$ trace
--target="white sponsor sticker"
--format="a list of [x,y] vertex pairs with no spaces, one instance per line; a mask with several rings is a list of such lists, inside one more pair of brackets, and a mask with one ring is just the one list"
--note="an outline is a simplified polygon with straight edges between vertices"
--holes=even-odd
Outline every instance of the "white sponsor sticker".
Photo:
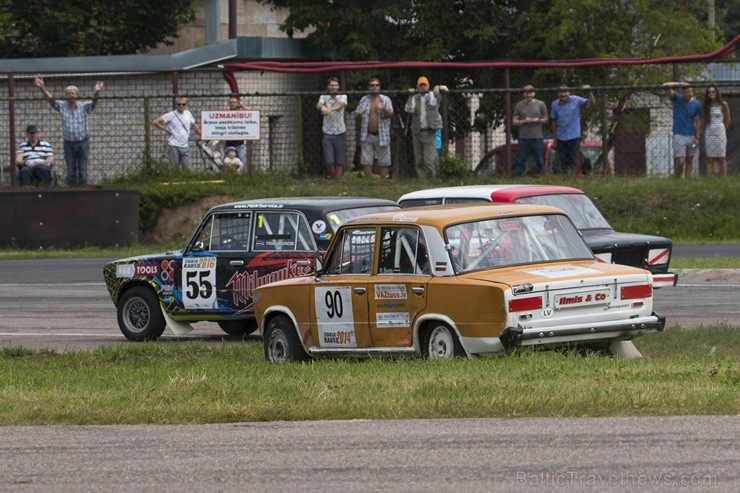
[[321,220],[317,220],[313,222],[312,226],[312,230],[314,234],[320,234],[325,232],[327,227],[327,225],[325,221]]
[[182,279],[183,306],[188,309],[217,309],[216,280],[216,257],[198,257],[196,258],[187,258],[183,259]]
[[524,272],[535,275],[548,278],[561,278],[577,276],[600,274],[600,271],[593,269],[575,266],[559,266],[555,267],[551,267],[522,270]]
[[356,347],[356,342],[352,303],[352,288],[348,286],[342,287],[315,287],[315,309],[320,342],[320,347]]
[[381,299],[407,299],[407,292],[405,284],[375,284],[374,287],[376,300]]
[[555,295],[555,308],[566,308],[578,306],[578,307],[591,305],[604,304],[608,303],[610,298],[610,291],[607,289],[604,290],[592,291],[577,292],[566,294]]
[[389,328],[410,327],[410,320],[409,313],[401,313],[388,312],[384,313],[376,313],[376,323],[378,328]]
[[116,265],[116,278],[128,278],[133,277],[135,268],[134,269],[134,264],[122,264],[124,265],[118,264],[120,265]]

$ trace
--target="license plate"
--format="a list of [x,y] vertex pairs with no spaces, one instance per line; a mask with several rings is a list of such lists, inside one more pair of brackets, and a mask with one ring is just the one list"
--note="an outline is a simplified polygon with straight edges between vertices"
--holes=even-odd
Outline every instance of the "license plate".
[[605,289],[603,290],[599,290],[576,292],[565,294],[556,295],[555,300],[555,307],[561,309],[574,307],[578,307],[594,305],[605,304],[609,303],[610,299],[610,290]]

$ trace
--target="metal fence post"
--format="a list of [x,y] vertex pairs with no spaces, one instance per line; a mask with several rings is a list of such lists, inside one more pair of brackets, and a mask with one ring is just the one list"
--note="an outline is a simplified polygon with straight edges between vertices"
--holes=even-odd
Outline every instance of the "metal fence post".
[[608,148],[608,141],[609,137],[608,132],[608,126],[606,93],[603,89],[599,89],[597,92],[599,100],[600,128],[602,148],[601,155],[601,165],[604,175],[613,175],[613,169],[609,170],[608,160],[607,158],[609,149]]
[[145,142],[145,165],[149,171],[152,166],[152,151],[151,128],[152,124],[151,113],[151,98],[148,96],[144,96],[144,124],[145,134],[144,138]]

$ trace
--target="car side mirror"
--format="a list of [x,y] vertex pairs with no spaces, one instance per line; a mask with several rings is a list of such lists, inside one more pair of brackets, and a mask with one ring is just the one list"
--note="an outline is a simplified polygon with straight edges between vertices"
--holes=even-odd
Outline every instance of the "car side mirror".
[[196,252],[201,252],[205,250],[205,246],[203,242],[201,241],[199,241],[195,243],[192,248],[191,251]]
[[323,253],[317,251],[314,257],[315,263],[315,280],[319,281],[318,280],[321,276],[323,272],[324,257]]

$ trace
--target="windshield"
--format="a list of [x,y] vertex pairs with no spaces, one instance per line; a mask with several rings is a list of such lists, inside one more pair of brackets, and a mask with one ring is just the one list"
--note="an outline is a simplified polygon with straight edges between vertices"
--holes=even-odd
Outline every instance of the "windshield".
[[598,229],[605,228],[610,229],[612,228],[590,199],[584,194],[572,193],[574,194],[558,194],[522,197],[515,200],[516,203],[535,204],[551,206],[559,208],[567,214],[579,230],[588,229]]
[[382,206],[374,206],[353,208],[327,212],[326,216],[333,232],[336,232],[338,228],[349,220],[361,215],[370,214],[399,209],[399,206],[391,205],[386,205]]
[[569,219],[565,216],[557,214],[547,215],[497,218],[453,225],[444,230],[454,268],[457,274],[473,271],[517,265],[579,259],[592,259],[593,255]]

